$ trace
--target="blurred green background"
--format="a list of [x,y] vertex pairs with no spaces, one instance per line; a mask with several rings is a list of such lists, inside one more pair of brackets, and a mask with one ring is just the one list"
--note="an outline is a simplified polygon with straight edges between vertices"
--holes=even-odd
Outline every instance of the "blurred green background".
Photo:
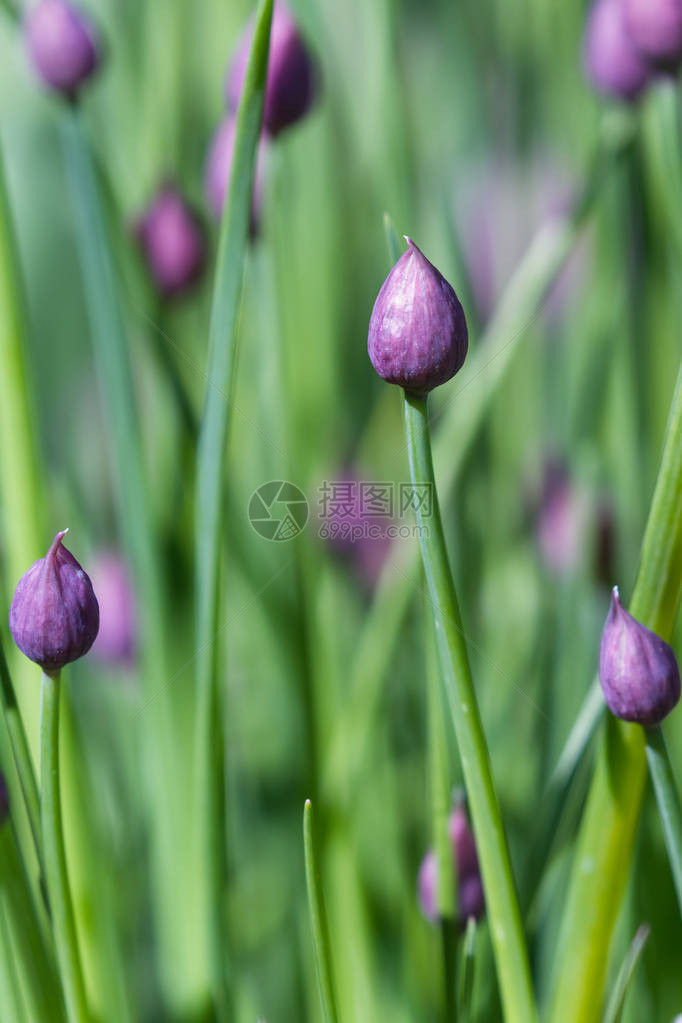
[[[232,434],[227,465],[223,623],[230,961],[240,1021],[319,1019],[304,886],[301,811],[306,795],[316,803],[340,1006],[345,1021],[437,1019],[440,1002],[438,935],[419,914],[415,883],[421,856],[431,842],[422,600],[415,586],[369,721],[368,742],[355,754],[362,704],[350,700],[354,659],[368,623],[374,590],[316,536],[317,488],[353,462],[368,480],[408,479],[398,391],[376,378],[366,355],[366,324],[389,265],[381,217],[388,210],[399,234],[409,234],[456,289],[466,309],[473,355],[491,311],[538,228],[568,210],[585,177],[604,107],[584,81],[579,57],[585,5],[544,0],[444,2],[292,0],[291,5],[319,63],[322,89],[313,113],[270,147],[262,229],[247,262]],[[604,176],[591,216],[554,294],[508,341],[514,351],[465,456],[445,513],[480,702],[515,864],[522,865],[544,786],[593,677],[610,585],[630,593],[680,357],[681,257],[656,158],[657,91],[676,87],[666,82],[650,91],[634,118],[634,143]],[[247,2],[86,2],[106,41],[106,65],[83,99],[88,129],[105,182],[154,506],[174,627],[167,637],[178,756],[174,777],[175,818],[191,820],[193,604],[192,529],[193,455],[155,352],[154,323],[171,337],[177,366],[197,412],[204,394],[211,272],[194,295],[161,310],[130,236],[131,223],[170,174],[205,216],[212,253],[218,240],[202,194],[203,165],[210,137],[223,111],[222,82],[227,59],[252,8]],[[118,545],[109,435],[96,382],[58,129],[60,105],[36,84],[14,24],[0,16],[0,133],[27,297],[48,544],[55,529],[70,525],[71,548],[85,567],[98,549]],[[99,835],[102,912],[112,912],[134,1019],[168,1018],[168,985],[156,965],[143,774],[148,713],[134,672],[114,672],[86,659],[70,672],[92,817]],[[628,1001],[626,1021],[669,1021],[682,1007],[681,932],[656,810],[649,792],[615,964],[642,920],[653,929]],[[577,784],[534,910],[532,956],[541,997],[547,991],[584,783]],[[269,544],[252,531],[245,511],[254,488],[270,479],[290,479],[306,492],[313,512],[306,532],[291,543]],[[574,502],[566,513],[575,549],[558,570],[537,542],[547,459],[564,465]],[[477,1020],[500,1019],[485,926],[478,945]],[[436,409],[456,400],[463,418],[481,401],[482,374],[453,381],[434,397]],[[682,773],[682,726],[677,712],[666,731],[675,769]],[[612,545],[606,563],[599,556],[599,522],[606,509]],[[177,884],[184,887],[193,865],[179,858]],[[449,782],[461,780],[453,743]],[[17,580],[4,577],[3,608]],[[456,433],[439,450],[457,450]],[[175,927],[185,927],[179,897]]]

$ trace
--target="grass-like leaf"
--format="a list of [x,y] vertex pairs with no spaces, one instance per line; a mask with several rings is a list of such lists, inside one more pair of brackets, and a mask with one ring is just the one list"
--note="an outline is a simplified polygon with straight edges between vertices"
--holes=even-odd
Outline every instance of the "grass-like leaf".
[[602,1023],[620,1023],[629,986],[644,949],[650,933],[649,925],[642,924],[637,930],[619,971],[604,1014]]
[[325,1023],[337,1023],[338,1016],[335,1002],[333,985],[331,947],[326,910],[315,846],[313,830],[313,813],[311,801],[307,799],[304,806],[303,825],[306,878],[311,925],[315,955],[315,961],[321,1002]]
[[646,731],[646,751],[648,764],[663,829],[666,846],[679,906],[682,914],[682,815],[680,807],[680,800],[662,729],[658,727]]
[[195,523],[196,570],[197,574],[196,607],[197,761],[197,800],[200,856],[202,879],[199,908],[207,954],[212,964],[213,994],[220,1012],[226,997],[225,961],[226,947],[223,915],[224,869],[224,801],[221,700],[218,688],[216,635],[218,622],[224,474],[238,333],[238,318],[246,258],[256,153],[261,126],[273,0],[261,0],[256,17],[251,50],[237,118],[230,183],[222,218],[211,317],[207,386],[199,436]]

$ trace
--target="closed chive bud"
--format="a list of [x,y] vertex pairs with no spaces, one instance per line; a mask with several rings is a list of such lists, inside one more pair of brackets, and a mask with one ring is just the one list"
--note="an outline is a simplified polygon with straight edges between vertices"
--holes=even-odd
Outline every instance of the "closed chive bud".
[[91,579],[98,596],[100,619],[99,630],[92,648],[92,655],[102,662],[116,667],[129,668],[134,664],[137,646],[137,616],[135,596],[128,568],[122,557],[113,551],[100,553],[92,562]]
[[[456,865],[458,885],[458,922],[460,927],[464,928],[469,917],[480,918],[485,911],[485,902],[474,837],[469,824],[463,803],[459,803],[453,810],[449,819],[449,832],[453,856],[453,869]],[[418,894],[420,906],[423,914],[433,924],[438,921],[437,898],[437,858],[434,850],[430,849],[423,858],[418,877]]]
[[642,92],[650,79],[650,68],[636,47],[626,29],[622,0],[596,0],[588,16],[584,44],[584,63],[587,76],[597,91],[627,101],[634,101]]
[[651,727],[658,725],[676,705],[680,696],[680,676],[675,654],[669,645],[629,614],[620,603],[618,588],[614,586],[610,608],[602,634],[600,652],[600,680],[606,704],[616,717]]
[[665,67],[674,67],[682,58],[682,0],[623,0],[625,26],[630,37],[637,48],[646,59],[657,65]]
[[549,572],[557,577],[566,577],[578,567],[586,535],[587,517],[587,504],[584,496],[575,485],[562,461],[554,458],[548,458],[545,464],[542,491],[537,521],[537,541],[543,562]]
[[10,808],[9,793],[4,774],[0,771],[0,828],[4,824],[9,817]]
[[[263,114],[263,128],[272,138],[303,117],[313,102],[315,91],[315,72],[312,60],[295,22],[287,6],[278,0],[273,9],[267,77]],[[228,107],[233,113],[237,110],[247,66],[254,26],[250,24],[239,42],[227,72],[225,90]]]
[[40,78],[47,86],[69,98],[74,98],[79,89],[94,73],[100,64],[101,56],[96,37],[90,22],[80,11],[65,0],[40,0],[29,12],[25,21],[25,29],[28,51],[33,64]]
[[99,607],[89,578],[72,554],[61,543],[68,530],[58,532],[45,557],[36,561],[18,582],[10,608],[9,626],[13,639],[22,652],[49,674],[57,673],[67,664],[83,656],[93,644],[99,628]]
[[410,393],[423,395],[452,378],[463,365],[468,349],[468,333],[463,309],[452,287],[410,239],[406,238],[409,247],[391,270],[380,290],[371,314],[368,337],[368,353],[374,369],[386,381],[400,386]]
[[165,185],[136,225],[136,234],[145,256],[151,274],[160,292],[166,296],[177,296],[191,288],[201,275],[205,261],[205,242],[202,228],[197,217],[179,190],[171,185]]
[[[231,175],[236,121],[233,116],[227,116],[220,124],[214,135],[210,145],[206,162],[204,181],[205,193],[210,208],[215,218],[220,219]],[[261,140],[258,147],[253,189],[250,224],[250,232],[252,239],[258,234],[263,196],[263,175],[264,145]]]

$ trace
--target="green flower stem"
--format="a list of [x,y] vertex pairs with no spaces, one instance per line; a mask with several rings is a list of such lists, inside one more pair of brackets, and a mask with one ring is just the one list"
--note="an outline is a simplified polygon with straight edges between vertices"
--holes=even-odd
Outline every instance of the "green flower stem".
[[529,965],[507,843],[493,779],[490,759],[478,709],[455,590],[450,569],[438,503],[432,460],[426,398],[405,394],[405,421],[411,477],[414,487],[430,487],[432,492],[432,517],[425,518],[421,507],[417,508],[421,551],[435,623],[443,680],[453,720],[476,839],[506,1023],[532,1023],[536,1016]]
[[[495,314],[457,379],[458,391],[468,390],[465,402],[453,402],[442,411],[434,445],[435,463],[442,467],[441,491],[447,508],[453,488],[486,413],[523,343],[523,337],[573,250],[605,175],[629,141],[632,122],[627,116],[604,120],[598,143],[586,175],[584,189],[567,217],[553,219],[538,231],[503,294]],[[353,790],[354,777],[361,768],[381,698],[382,686],[417,579],[417,557],[410,542],[396,542],[378,583],[352,666],[348,709],[340,719],[329,755],[325,783],[334,799],[343,802]],[[397,252],[395,231],[389,217],[383,220],[391,259]]]
[[196,593],[197,781],[198,835],[201,880],[198,909],[202,923],[201,943],[212,968],[212,988],[218,1011],[224,1014],[226,995],[224,896],[225,876],[224,790],[222,712],[218,680],[217,634],[218,630],[221,538],[223,534],[224,464],[228,438],[238,332],[238,318],[247,249],[255,160],[261,125],[273,0],[261,0],[256,17],[253,39],[236,124],[231,178],[222,218],[212,307],[206,396],[199,434],[195,526],[197,589]]
[[333,988],[331,947],[326,910],[318,863],[315,851],[313,828],[313,814],[311,801],[307,799],[304,805],[303,826],[306,880],[317,977],[322,1008],[325,1023],[337,1023],[338,1017]]
[[647,760],[661,820],[680,911],[682,914],[682,815],[679,797],[662,729],[659,727],[646,730],[645,735]]
[[[554,1023],[598,1023],[608,963],[608,951],[629,876],[646,775],[644,729],[608,716],[603,743],[599,754],[580,831],[561,933],[550,1020]],[[629,610],[638,619],[664,639],[670,640],[678,607],[682,577],[682,372],[674,395],[663,454],[643,542],[639,571]]]
[[44,877],[44,870],[40,829],[40,803],[38,786],[26,735],[16,699],[0,636],[0,699],[25,804],[32,836],[41,872]]
[[55,966],[48,952],[12,826],[8,821],[0,829],[0,898],[14,942],[9,951],[10,956],[16,955],[16,965],[22,981],[21,985],[31,1020],[38,1021],[48,1020],[60,1023],[65,1019],[63,1001]]
[[620,1023],[630,983],[639,962],[650,933],[650,926],[643,924],[637,929],[618,974],[604,1013],[602,1023]]
[[89,1017],[68,878],[62,823],[59,760],[60,679],[58,672],[54,677],[43,672],[41,688],[41,817],[46,880],[56,952],[69,1023],[88,1023]]

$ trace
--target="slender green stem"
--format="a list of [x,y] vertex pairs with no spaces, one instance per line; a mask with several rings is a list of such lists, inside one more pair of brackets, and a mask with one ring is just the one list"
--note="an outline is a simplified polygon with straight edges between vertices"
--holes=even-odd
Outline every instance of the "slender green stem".
[[472,1016],[472,1008],[474,975],[477,929],[477,923],[474,917],[470,917],[467,922],[466,930],[462,948],[458,989],[458,1001],[459,1023],[468,1023]]
[[659,727],[645,731],[646,752],[650,775],[656,797],[679,906],[682,914],[682,814],[679,795],[675,781],[662,729]]
[[[596,766],[581,827],[561,933],[551,1010],[551,1023],[597,1023],[608,963],[608,951],[629,876],[646,775],[644,729],[608,716],[604,740]],[[639,571],[629,610],[638,619],[666,640],[670,639],[678,607],[682,577],[682,372],[673,398],[666,439],[642,547]]]
[[238,318],[247,246],[256,153],[261,125],[273,0],[260,0],[251,48],[237,119],[230,184],[222,217],[212,309],[206,395],[199,436],[195,526],[197,587],[196,591],[197,779],[198,837],[202,879],[199,907],[205,953],[212,965],[212,988],[218,1011],[224,1013],[226,985],[226,945],[223,907],[225,836],[222,824],[224,800],[221,701],[218,686],[216,634],[218,630],[220,565],[225,456],[228,438],[238,332]]
[[453,920],[456,915],[457,895],[456,864],[449,835],[448,822],[449,801],[447,741],[441,695],[440,676],[432,616],[428,605],[425,609],[427,628],[426,645],[427,661],[429,774],[431,794],[431,830],[437,864],[436,906],[439,918]]
[[457,1008],[456,969],[456,956],[458,940],[457,925],[453,919],[440,919],[440,933],[443,959],[444,989],[444,1013],[443,1018],[446,1023],[456,1023],[458,1017]]
[[61,690],[59,675],[51,676],[43,672],[41,690],[41,816],[46,879],[56,951],[69,1023],[87,1023],[89,1017],[68,877],[62,825],[59,762],[59,723]]
[[325,1023],[336,1023],[338,1016],[333,987],[331,945],[326,910],[314,840],[313,827],[313,811],[311,801],[307,799],[304,805],[303,824],[306,878],[311,925],[320,997]]
[[490,760],[476,699],[457,599],[450,569],[438,503],[432,460],[426,398],[405,394],[405,420],[411,476],[416,495],[431,494],[432,515],[428,517],[420,500],[415,500],[422,556],[436,628],[442,673],[454,725],[476,838],[506,1023],[532,1023],[536,1015],[527,953],[507,843],[493,779]]
[[620,1023],[629,986],[650,934],[650,927],[643,923],[637,930],[619,971],[604,1014],[602,1023]]

